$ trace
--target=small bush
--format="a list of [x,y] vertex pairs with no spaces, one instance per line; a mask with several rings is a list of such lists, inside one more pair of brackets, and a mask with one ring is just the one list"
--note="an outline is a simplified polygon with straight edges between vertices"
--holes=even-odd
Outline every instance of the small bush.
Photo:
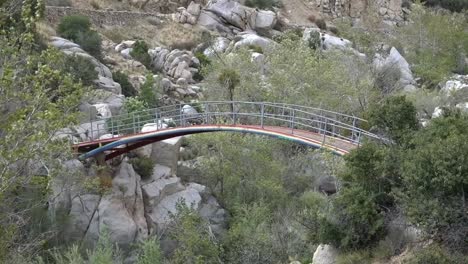
[[367,251],[363,250],[365,251],[357,251],[346,253],[343,254],[338,257],[336,263],[339,264],[370,264],[372,259],[371,254]]
[[137,91],[136,90],[130,82],[129,83],[128,77],[126,74],[121,72],[122,71],[118,71],[114,73],[113,72],[113,77],[114,81],[115,81],[121,85],[122,90],[122,94],[126,96],[127,97],[132,97],[137,95]]
[[449,10],[455,12],[461,12],[464,10],[468,9],[468,1],[464,0],[424,0],[426,1],[422,1],[428,6],[438,6]]
[[284,33],[277,36],[273,36],[275,41],[280,43],[286,40],[289,40],[293,42],[297,42],[301,40],[303,36],[303,32],[301,29],[297,28],[298,29],[291,29],[284,32]]
[[134,59],[140,62],[148,68],[150,67],[151,62],[151,58],[148,53],[148,49],[149,49],[148,45],[145,41],[139,40],[135,43],[135,44],[130,54]]
[[81,56],[66,56],[64,64],[65,70],[74,76],[75,80],[80,81],[86,86],[90,86],[94,84],[94,80],[98,79],[98,74],[96,70],[95,71],[95,66],[91,63],[89,59]]
[[72,40],[74,41],[78,39],[80,33],[87,32],[90,30],[91,24],[90,19],[84,16],[74,15],[72,16],[67,16],[63,17],[58,27],[57,31],[61,37]]
[[452,254],[445,249],[437,245],[431,245],[417,252],[409,259],[402,263],[407,264],[450,264],[467,263],[468,259],[463,257]]
[[158,106],[158,100],[155,86],[156,82],[156,81],[151,73],[146,76],[146,80],[144,84],[142,85],[140,95],[139,97],[148,107],[153,108]]
[[199,61],[201,66],[204,67],[205,67],[211,64],[211,60],[205,55],[201,52],[197,52],[196,51],[195,56]]
[[279,7],[281,6],[281,2],[278,0],[246,0],[245,3],[246,6],[258,8],[263,9],[273,9],[273,7]]
[[316,19],[315,23],[319,29],[320,28],[321,30],[325,30],[327,29],[327,25],[325,20],[323,18],[319,18],[317,19]]
[[249,45],[248,48],[254,52],[258,53],[262,53],[263,55],[263,51],[262,47],[261,47],[257,45]]
[[70,0],[47,0],[46,4],[49,6],[55,6],[64,7],[68,7],[72,6],[72,1]]
[[82,49],[86,51],[91,55],[98,59],[102,59],[101,44],[101,39],[99,35],[96,31],[90,31],[81,33],[76,41],[82,48]]
[[86,51],[91,55],[99,59],[101,58],[101,39],[99,35],[96,31],[91,30],[91,24],[90,19],[84,16],[75,15],[71,16],[67,16],[63,17],[59,25],[57,30],[58,34],[62,37],[70,40],[78,44]]
[[316,50],[320,48],[321,44],[321,37],[320,32],[315,31],[311,31],[309,36],[307,44],[308,44],[309,48]]
[[131,164],[132,164],[135,171],[136,172],[143,178],[148,178],[152,175],[154,167],[154,163],[152,159],[147,157],[138,157],[140,158],[135,158],[131,160]]

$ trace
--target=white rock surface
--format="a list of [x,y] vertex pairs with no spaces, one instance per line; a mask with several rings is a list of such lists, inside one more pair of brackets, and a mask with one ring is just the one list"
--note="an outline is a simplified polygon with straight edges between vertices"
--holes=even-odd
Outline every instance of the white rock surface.
[[259,36],[252,32],[244,32],[238,36],[242,38],[240,40],[234,44],[234,47],[237,48],[252,46],[258,46],[262,48],[263,50],[267,50],[274,43],[272,40]]
[[337,250],[332,246],[330,245],[326,245],[320,244],[317,248],[313,256],[313,259],[312,264],[335,264],[338,254]]

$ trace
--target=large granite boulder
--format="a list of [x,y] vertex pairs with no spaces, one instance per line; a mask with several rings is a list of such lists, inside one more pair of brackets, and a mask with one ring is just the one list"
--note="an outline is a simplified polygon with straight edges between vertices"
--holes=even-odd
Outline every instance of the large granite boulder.
[[399,71],[400,75],[399,84],[403,87],[417,84],[412,74],[409,63],[406,60],[398,51],[396,48],[392,47],[388,56],[385,59],[382,55],[378,54],[374,57],[374,62],[373,62],[375,70],[382,71],[388,69],[395,69]]
[[154,143],[152,146],[152,153],[151,157],[155,163],[169,167],[175,175],[177,168],[177,163],[179,159],[179,151],[182,141],[182,137],[177,137],[175,138],[169,139]]
[[260,47],[264,50],[268,49],[270,46],[274,44],[275,43],[271,40],[267,38],[256,35],[254,32],[244,32],[238,35],[239,39],[234,45],[235,48],[247,47],[252,46],[256,46]]

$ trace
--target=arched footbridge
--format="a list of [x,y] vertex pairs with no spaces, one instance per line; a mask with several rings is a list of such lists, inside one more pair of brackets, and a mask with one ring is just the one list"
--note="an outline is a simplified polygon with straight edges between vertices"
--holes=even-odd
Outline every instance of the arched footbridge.
[[289,140],[316,148],[322,148],[327,149],[339,155],[343,155],[357,147],[364,138],[380,140],[378,136],[360,128],[366,121],[357,117],[317,108],[278,103],[258,102],[222,101],[218,102],[201,102],[168,106],[91,121],[87,125],[86,137],[73,145],[74,150],[79,153],[82,160],[104,154],[106,161],[135,149],[159,141],[185,135],[210,132],[237,132],[271,136]]

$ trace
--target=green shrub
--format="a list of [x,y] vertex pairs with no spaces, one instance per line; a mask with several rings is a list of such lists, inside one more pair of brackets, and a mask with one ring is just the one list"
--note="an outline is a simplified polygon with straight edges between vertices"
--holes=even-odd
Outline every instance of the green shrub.
[[151,177],[154,167],[154,162],[151,158],[145,157],[137,157],[139,158],[134,158],[130,161],[133,166],[134,170],[144,179]]
[[261,46],[255,45],[249,45],[248,48],[249,49],[253,51],[254,52],[263,54],[263,50]]
[[327,29],[327,25],[325,20],[323,18],[319,18],[315,20],[315,24],[318,25],[316,26],[322,30],[326,30]]
[[307,45],[308,43],[309,48],[316,50],[320,48],[321,44],[321,37],[320,32],[316,31],[311,31],[308,40]]
[[96,31],[91,30],[91,24],[90,19],[84,16],[74,15],[72,16],[67,16],[63,17],[59,25],[57,30],[58,34],[62,37],[70,40],[78,44],[86,51],[91,55],[99,59],[102,57],[101,50],[101,39],[99,35]]
[[464,0],[424,0],[423,2],[428,6],[438,6],[449,10],[455,12],[461,12],[464,10],[468,9],[468,1]]
[[372,263],[372,258],[370,252],[366,250],[362,250],[364,251],[353,251],[348,253],[340,254],[337,259],[336,264],[368,264]]
[[455,254],[453,254],[440,246],[435,244],[434,244],[416,252],[412,257],[402,263],[407,264],[456,264],[467,263],[468,258],[464,258]]
[[177,210],[176,214],[170,216],[174,222],[172,226],[168,231],[170,237],[175,241],[177,246],[170,263],[178,264],[195,263],[193,264],[212,263],[219,263],[221,248],[217,244],[206,221],[194,210],[186,206],[184,201],[179,201],[176,205]]
[[151,58],[149,54],[148,53],[148,49],[149,49],[148,45],[145,41],[139,40],[135,43],[135,44],[130,54],[132,58],[142,63],[145,67],[150,68],[151,62]]
[[77,81],[81,81],[85,85],[90,86],[94,84],[94,80],[98,79],[98,74],[95,68],[94,64],[91,63],[89,59],[82,56],[70,55],[72,56],[65,56],[65,61],[64,63],[65,71],[73,75]]
[[303,30],[302,30],[299,28],[295,29],[289,29],[284,32],[283,33],[273,37],[273,38],[275,41],[280,43],[286,40],[293,42],[298,42],[302,39],[303,35]]
[[262,9],[273,9],[273,7],[279,7],[281,6],[281,2],[278,0],[246,0],[245,3],[246,6],[259,8]]
[[201,66],[204,67],[205,67],[211,64],[211,60],[205,55],[201,52],[197,52],[196,51],[195,56],[199,61]]
[[368,111],[368,118],[370,126],[374,126],[382,132],[389,136],[398,143],[402,143],[410,133],[416,131],[419,127],[419,123],[417,117],[417,111],[413,104],[403,96],[393,96],[385,99],[383,103],[375,104],[371,105]]
[[154,108],[158,106],[158,101],[155,84],[156,84],[156,80],[154,78],[152,74],[147,74],[146,79],[144,84],[142,85],[141,90],[139,97],[149,108]]
[[89,31],[91,27],[91,23],[88,17],[77,15],[74,15],[70,16],[66,16],[62,18],[59,25],[58,24],[57,33],[62,37],[75,41],[78,37],[80,33],[87,32]]
[[68,7],[72,6],[72,1],[70,0],[47,0],[46,2],[48,6],[53,6]]
[[102,59],[101,44],[101,38],[97,32],[92,30],[85,32],[79,34],[77,39],[76,40],[77,44],[79,44],[82,48],[82,49],[86,51],[91,55],[98,59]]
[[161,252],[159,240],[157,238],[153,237],[144,241],[140,246],[140,251],[138,255],[138,259],[136,263],[139,264],[162,264],[164,260],[163,253]]
[[118,71],[113,73],[113,77],[114,81],[115,81],[121,85],[122,90],[122,94],[126,97],[132,97],[137,95],[137,91],[129,81],[128,76],[124,73],[120,71]]

